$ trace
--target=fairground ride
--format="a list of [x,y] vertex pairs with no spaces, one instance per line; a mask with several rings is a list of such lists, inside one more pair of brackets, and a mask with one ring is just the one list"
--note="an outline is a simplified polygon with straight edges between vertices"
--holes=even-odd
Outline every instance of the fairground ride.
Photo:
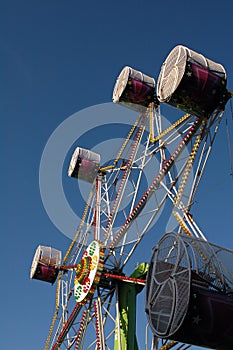
[[[229,349],[233,341],[233,269],[226,267],[227,261],[223,256],[232,256],[233,252],[210,244],[191,214],[191,208],[224,113],[225,107],[232,94],[226,87],[226,72],[222,66],[183,46],[177,46],[170,53],[162,66],[157,85],[154,79],[128,66],[123,69],[117,79],[113,93],[113,101],[136,111],[138,117],[112,161],[101,165],[101,155],[79,147],[75,149],[69,166],[68,175],[93,184],[87,199],[80,225],[71,244],[63,258],[60,251],[50,247],[40,246],[36,250],[31,269],[31,278],[55,284],[55,309],[45,345],[45,350],[82,349],[114,350],[161,349],[187,349],[194,344],[210,348]],[[137,250],[152,225],[156,242],[161,238],[152,255],[145,258],[146,262],[137,265],[130,275],[125,274],[129,261],[133,261]],[[146,327],[145,344],[138,346],[136,324],[141,316],[137,315],[136,298],[146,285],[146,310],[150,327]],[[154,224],[165,204],[169,203],[170,212],[177,221],[177,230],[159,238]],[[170,105],[184,112],[172,125],[165,124],[161,114],[162,104]],[[153,167],[153,176],[149,184],[145,180],[144,173]],[[225,318],[219,314],[219,308],[224,305]],[[207,313],[211,314],[212,322],[208,320]],[[151,327],[153,336],[148,336]],[[222,333],[216,331],[219,325]]]

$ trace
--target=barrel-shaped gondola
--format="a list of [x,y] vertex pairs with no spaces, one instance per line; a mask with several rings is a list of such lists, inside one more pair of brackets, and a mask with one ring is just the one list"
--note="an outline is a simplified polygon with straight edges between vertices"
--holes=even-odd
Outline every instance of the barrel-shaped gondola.
[[83,148],[77,147],[74,152],[71,159],[68,171],[68,176],[78,178],[91,183],[94,181],[97,175],[100,165],[100,155],[92,151]]
[[116,81],[113,92],[113,102],[118,103],[130,108],[139,112],[143,112],[148,107],[151,102],[159,103],[155,96],[155,79],[139,71],[128,66],[125,66],[120,73]]
[[202,117],[209,117],[216,109],[223,110],[229,96],[226,87],[226,73],[223,66],[184,46],[178,45],[170,52],[162,66],[158,79],[157,86],[157,94],[159,101],[169,104],[187,112]]
[[36,279],[51,283],[53,284],[56,280],[61,262],[61,251],[58,250],[51,247],[43,246],[39,245],[37,248],[33,259],[31,268],[30,273],[30,278],[32,279]]
[[203,240],[188,236],[180,235],[173,233],[169,233],[162,237],[153,252],[147,279],[146,304],[146,309],[150,325],[155,335],[161,338],[169,339],[198,346],[222,350],[232,350],[233,337],[233,251],[226,249],[220,247]]

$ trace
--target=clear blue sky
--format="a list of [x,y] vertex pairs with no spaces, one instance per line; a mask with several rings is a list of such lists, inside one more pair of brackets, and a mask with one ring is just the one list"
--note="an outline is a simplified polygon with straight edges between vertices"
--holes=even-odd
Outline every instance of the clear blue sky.
[[[53,0],[47,1],[1,1],[0,2],[0,104],[1,126],[1,263],[2,268],[1,283],[1,328],[0,349],[39,350],[43,348],[53,310],[55,288],[49,285],[28,279],[32,256],[38,244],[51,245],[65,251],[69,243],[68,239],[52,224],[45,211],[41,200],[39,188],[39,168],[41,156],[45,145],[51,134],[61,122],[74,113],[84,108],[111,101],[112,89],[117,75],[123,66],[130,65],[156,78],[163,60],[174,46],[181,44],[202,53],[213,60],[224,65],[228,75],[228,88],[233,90],[233,51],[232,40],[233,2],[228,0],[217,1],[203,0],[190,1],[186,0],[170,1],[140,0],[98,1]],[[233,223],[232,219],[233,199],[233,181],[229,174],[230,172],[224,121],[219,132],[209,164],[198,193],[194,210],[196,217],[210,241],[233,249]],[[149,250],[147,259],[151,258]]]

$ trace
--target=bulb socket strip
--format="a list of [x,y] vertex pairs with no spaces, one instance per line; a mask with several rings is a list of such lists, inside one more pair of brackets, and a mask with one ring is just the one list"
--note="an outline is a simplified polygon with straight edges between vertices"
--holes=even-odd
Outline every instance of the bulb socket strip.
[[160,182],[161,182],[172,167],[174,163],[185,147],[189,142],[192,138],[202,123],[201,119],[196,118],[189,130],[176,149],[168,160],[164,162],[164,164],[162,168],[152,182],[152,183],[143,195],[142,197],[129,215],[126,220],[122,226],[117,232],[114,237],[112,243],[107,247],[112,250],[120,241],[135,219],[140,213],[144,207],[147,201],[152,195],[159,186]]

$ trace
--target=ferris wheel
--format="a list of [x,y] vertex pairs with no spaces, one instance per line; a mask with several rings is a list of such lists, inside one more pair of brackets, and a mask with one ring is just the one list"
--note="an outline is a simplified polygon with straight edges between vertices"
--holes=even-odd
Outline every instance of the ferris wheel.
[[[193,273],[189,258],[191,249],[187,250],[186,246],[196,247],[196,254],[203,263],[197,264],[195,272],[205,272],[204,267],[212,251],[208,250],[209,245],[204,235],[191,214],[191,207],[223,116],[225,106],[232,94],[226,89],[226,72],[222,66],[183,46],[177,46],[170,53],[162,66],[157,85],[154,79],[128,66],[123,69],[117,79],[113,93],[113,101],[136,111],[136,120],[126,136],[121,148],[117,150],[114,159],[102,165],[100,155],[92,151],[78,147],[74,151],[68,171],[68,176],[89,182],[92,186],[79,227],[71,244],[63,258],[60,251],[50,247],[38,246],[31,266],[31,278],[55,284],[55,309],[45,345],[45,350],[82,349],[115,350],[160,349],[186,349],[196,342],[191,338],[179,336],[178,329],[186,316],[190,292],[189,284]],[[126,273],[129,262],[134,261],[135,252],[148,232],[153,231],[154,241],[158,241],[161,235],[155,228],[155,222],[165,204],[177,222],[176,231],[161,241],[159,247],[153,254],[149,265],[150,256],[145,255],[145,261],[137,265],[130,273]],[[153,333],[150,337],[146,328],[145,345],[139,347],[136,335],[136,323],[138,319],[136,309],[136,298],[146,284],[146,289],[147,299],[146,308]],[[173,106],[183,112],[173,124],[165,123],[161,112],[163,103]],[[174,276],[187,287],[185,303],[174,302],[179,295],[178,290],[170,281]],[[223,264],[219,267],[213,260],[209,269],[213,277],[213,268],[223,271]],[[153,169],[151,178],[146,180],[144,174],[149,169]],[[227,276],[229,284],[233,275],[224,271],[221,275]],[[178,255],[186,256],[184,267]],[[220,281],[215,288],[221,288]],[[178,247],[183,247],[183,255]],[[228,287],[227,294],[232,292]],[[222,277],[221,284],[226,280]]]

